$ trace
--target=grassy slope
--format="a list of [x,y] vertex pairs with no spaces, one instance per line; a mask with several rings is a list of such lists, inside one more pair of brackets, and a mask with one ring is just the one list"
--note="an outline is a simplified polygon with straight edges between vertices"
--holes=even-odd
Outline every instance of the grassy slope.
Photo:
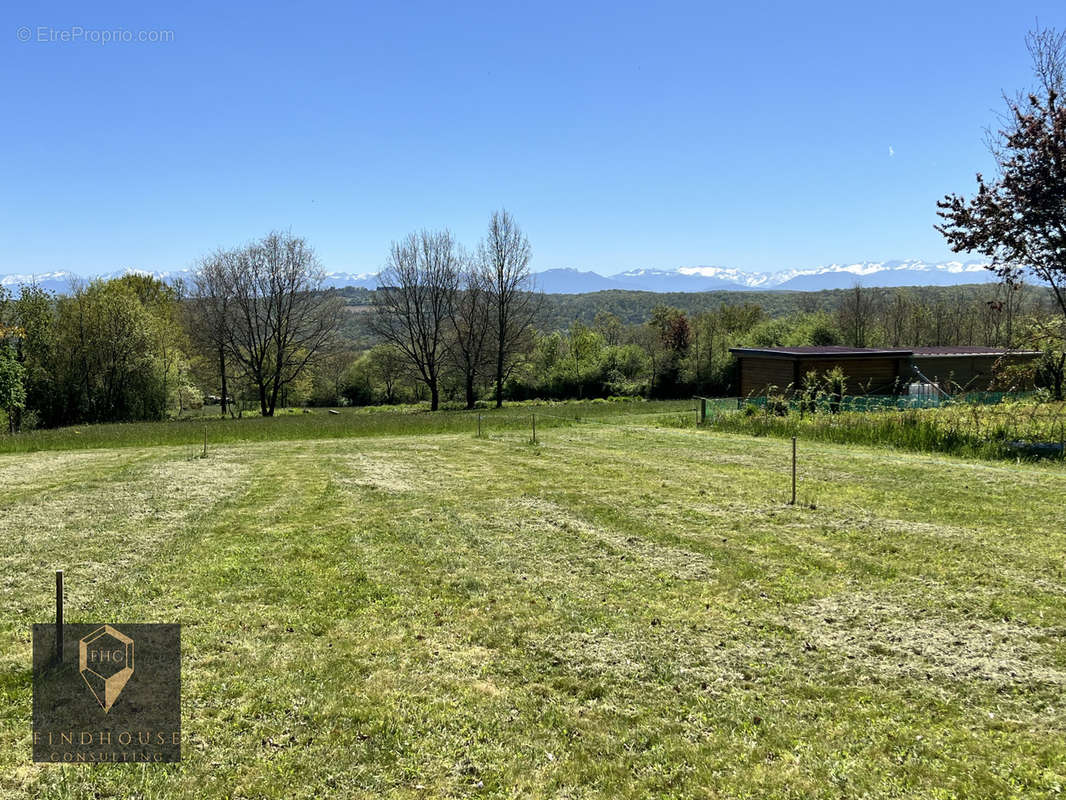
[[[1066,474],[1058,467],[999,465],[804,443],[800,507],[787,507],[786,441],[589,424],[546,431],[537,447],[515,430],[482,441],[460,434],[226,445],[195,461],[186,446],[0,455],[0,792],[3,796],[189,798],[211,797],[484,796],[634,797],[1052,796],[1065,782],[1066,603],[1060,511]],[[51,570],[66,567],[71,621],[179,621],[183,623],[185,761],[172,766],[44,767],[29,764],[29,623],[50,619]]]

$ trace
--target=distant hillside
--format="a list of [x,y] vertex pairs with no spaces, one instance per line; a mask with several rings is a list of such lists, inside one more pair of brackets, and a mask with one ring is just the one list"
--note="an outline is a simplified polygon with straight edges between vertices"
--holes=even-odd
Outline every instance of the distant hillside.
[[[544,293],[538,327],[543,331],[566,330],[577,320],[590,325],[599,312],[613,313],[626,324],[639,324],[650,318],[653,309],[660,304],[676,307],[691,315],[718,309],[722,305],[742,305],[747,303],[758,305],[768,317],[777,318],[800,312],[835,312],[852,290],[841,289],[812,292],[790,291],[730,291],[657,293],[614,289],[580,294]],[[877,304],[890,302],[894,294],[901,291],[912,293],[932,302],[959,304],[982,302],[990,298],[993,287],[987,284],[967,284],[947,287],[930,286],[881,288],[870,290]],[[345,314],[342,334],[360,347],[368,345],[372,338],[366,326],[366,314],[372,301],[373,292],[362,288],[346,288],[341,291],[352,313]],[[1027,291],[1040,292],[1036,287],[1030,287]]]

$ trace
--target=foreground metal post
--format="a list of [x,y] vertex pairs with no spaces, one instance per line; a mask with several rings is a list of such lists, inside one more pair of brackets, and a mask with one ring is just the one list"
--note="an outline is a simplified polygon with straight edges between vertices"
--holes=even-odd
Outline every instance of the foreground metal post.
[[792,479],[791,488],[792,486],[790,505],[796,505],[796,494],[797,458],[796,454],[797,450],[797,440],[794,435],[792,438]]
[[63,584],[63,570],[56,570],[56,621],[55,646],[56,660],[61,663],[63,659],[63,597],[64,593]]

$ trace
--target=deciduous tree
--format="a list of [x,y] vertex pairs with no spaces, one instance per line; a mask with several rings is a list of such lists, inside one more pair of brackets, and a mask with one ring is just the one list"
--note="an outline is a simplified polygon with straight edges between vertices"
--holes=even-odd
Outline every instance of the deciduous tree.
[[955,252],[977,252],[991,259],[990,268],[1009,284],[1028,274],[1049,287],[1059,313],[1066,321],[1066,99],[1062,96],[1066,82],[1066,34],[1050,29],[1038,29],[1027,36],[1027,44],[1032,57],[1038,86],[1025,96],[1006,98],[1007,109],[998,132],[990,136],[990,146],[999,174],[991,180],[978,173],[976,194],[969,198],[951,193],[937,203],[943,223],[936,226]]
[[186,323],[193,341],[207,361],[214,363],[220,386],[220,415],[226,415],[230,397],[229,376],[227,369],[227,349],[230,344],[230,318],[232,301],[227,262],[235,257],[234,253],[220,250],[209,256],[202,258],[197,266],[192,285],[190,300],[186,307]]
[[439,409],[440,382],[446,359],[446,344],[460,281],[460,260],[457,246],[451,232],[422,230],[392,244],[385,267],[379,276],[379,285],[374,296],[374,313],[370,320],[371,328],[381,340],[396,347],[405,355],[413,372],[429,391],[431,410]]
[[[262,239],[221,258],[219,296],[226,299],[226,355],[237,363],[255,389],[262,416],[273,416],[279,399],[286,388],[298,382],[317,359],[329,352],[338,323],[342,305],[340,298],[321,291],[324,273],[313,250],[306,240],[286,232],[273,232]],[[196,280],[208,278],[212,272],[200,270]]]
[[539,297],[534,293],[529,265],[532,253],[528,240],[511,214],[506,209],[492,213],[487,234],[477,249],[492,309],[495,371],[495,402],[498,409],[503,403],[503,386],[529,341],[539,306]]
[[448,343],[448,351],[453,365],[462,378],[466,409],[474,409],[477,398],[478,380],[489,366],[490,358],[492,323],[492,309],[490,305],[490,294],[486,287],[485,273],[469,263],[469,259],[464,259],[460,288],[456,294],[453,312],[450,317],[451,333]]

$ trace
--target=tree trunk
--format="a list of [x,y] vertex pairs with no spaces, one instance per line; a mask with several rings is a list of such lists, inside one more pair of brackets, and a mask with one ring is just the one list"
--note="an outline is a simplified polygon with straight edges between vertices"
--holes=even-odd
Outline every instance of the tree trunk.
[[221,415],[224,419],[227,411],[227,378],[226,374],[224,348],[219,345],[218,354],[220,371],[221,385]]
[[268,405],[268,412],[267,416],[273,416],[277,405],[281,386],[280,379],[280,374],[281,370],[279,365],[275,370]]
[[259,397],[261,406],[261,415],[264,417],[268,417],[273,415],[273,409],[268,407],[268,403],[265,385],[263,383],[261,379],[257,380]]
[[465,387],[466,407],[469,410],[474,409],[476,401],[474,387],[474,377],[472,373],[469,373],[466,377]]
[[495,401],[496,408],[502,408],[503,400],[504,353],[504,349],[501,345],[497,351]]
[[162,411],[161,418],[165,419],[167,414],[168,396],[168,378],[169,366],[165,347],[162,350],[163,375],[162,388]]
[[439,390],[436,381],[433,381],[429,386],[431,394],[431,411],[437,411],[439,406]]

